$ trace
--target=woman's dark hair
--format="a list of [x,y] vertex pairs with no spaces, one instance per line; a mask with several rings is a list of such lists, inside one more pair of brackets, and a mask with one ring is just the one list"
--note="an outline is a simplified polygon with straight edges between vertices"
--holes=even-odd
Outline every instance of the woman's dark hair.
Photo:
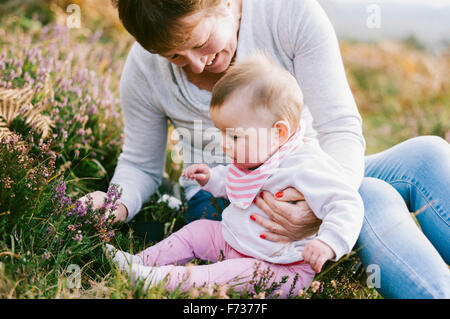
[[130,34],[149,52],[163,55],[168,52],[185,44],[189,39],[193,30],[205,15],[200,15],[194,23],[188,24],[180,19],[202,11],[206,14],[216,11],[222,0],[112,0],[113,4],[117,7],[120,19],[123,25]]

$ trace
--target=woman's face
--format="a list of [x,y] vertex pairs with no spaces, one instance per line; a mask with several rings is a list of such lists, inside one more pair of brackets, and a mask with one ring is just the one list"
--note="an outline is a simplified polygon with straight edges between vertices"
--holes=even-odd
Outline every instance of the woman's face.
[[[171,62],[178,66],[184,67],[189,66],[192,72],[198,74],[202,73],[206,71],[213,73],[222,73],[228,68],[236,51],[238,24],[230,8],[224,6],[225,15],[216,15],[204,18],[193,31],[191,38],[184,47],[175,50],[164,56]],[[182,19],[189,22],[192,19],[198,18],[198,13]]]

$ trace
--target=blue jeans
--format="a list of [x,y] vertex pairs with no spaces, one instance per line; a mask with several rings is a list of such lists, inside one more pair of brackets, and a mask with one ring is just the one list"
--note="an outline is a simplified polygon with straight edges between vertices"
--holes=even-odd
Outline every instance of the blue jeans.
[[[372,282],[379,293],[385,298],[450,298],[450,271],[447,265],[450,261],[450,145],[444,140],[435,136],[423,136],[410,139],[380,153],[374,154],[366,157],[365,177],[359,190],[365,205],[365,216],[361,232],[355,248],[367,271],[371,270],[370,275],[379,276]],[[202,217],[220,220],[220,212],[230,203],[224,198],[214,198],[207,192],[201,189],[188,203],[187,215],[189,220],[197,219]],[[415,212],[420,228],[416,224],[410,213]],[[378,270],[378,274],[373,273]]]

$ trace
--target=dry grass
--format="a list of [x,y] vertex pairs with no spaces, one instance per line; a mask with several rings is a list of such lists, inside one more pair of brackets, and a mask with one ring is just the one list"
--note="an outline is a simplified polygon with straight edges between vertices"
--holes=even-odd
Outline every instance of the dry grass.
[[364,132],[367,143],[368,154],[381,151],[406,139],[421,135],[438,135],[450,141],[450,77],[450,50],[439,55],[434,55],[429,52],[417,49],[405,43],[391,42],[372,44],[351,44],[342,42],[341,47],[342,53],[350,85],[364,122]]

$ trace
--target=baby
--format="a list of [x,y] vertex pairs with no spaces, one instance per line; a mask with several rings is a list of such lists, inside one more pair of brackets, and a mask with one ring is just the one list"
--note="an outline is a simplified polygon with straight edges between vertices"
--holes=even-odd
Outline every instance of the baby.
[[[108,246],[108,251],[112,251],[114,261],[123,269],[131,271],[133,279],[145,279],[145,287],[161,282],[166,276],[169,289],[178,287],[187,290],[193,285],[214,284],[222,285],[251,280],[256,266],[262,272],[268,269],[275,275],[269,280],[279,282],[286,275],[288,279],[281,288],[281,297],[286,297],[297,273],[298,277],[293,293],[308,286],[327,260],[335,261],[351,251],[358,237],[362,224],[364,207],[357,190],[351,187],[340,165],[323,151],[316,140],[304,137],[304,127],[301,118],[303,96],[295,78],[286,70],[278,66],[266,55],[259,53],[243,59],[229,69],[213,88],[210,110],[211,119],[222,134],[222,144],[225,154],[233,160],[232,164],[216,166],[212,168],[205,164],[194,164],[183,170],[183,177],[196,180],[202,188],[215,196],[228,198],[230,205],[222,212],[222,221],[200,220],[192,222],[159,243],[136,255],[131,255]],[[267,241],[258,235],[266,230],[251,219],[255,213],[268,217],[254,202],[262,190],[274,193],[291,186],[303,194],[308,204],[316,216],[322,220],[318,233],[302,240],[288,243]],[[201,258],[214,264],[187,267],[173,264],[183,264],[194,258]],[[251,285],[238,285],[235,289],[252,288]]]

